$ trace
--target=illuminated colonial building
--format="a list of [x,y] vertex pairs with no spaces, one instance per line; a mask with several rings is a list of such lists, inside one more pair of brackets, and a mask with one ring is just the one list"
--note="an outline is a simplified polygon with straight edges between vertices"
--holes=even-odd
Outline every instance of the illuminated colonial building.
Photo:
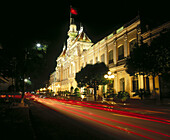
[[[79,31],[77,30],[77,26],[72,22],[69,29],[68,34],[67,45],[68,46],[64,45],[63,50],[59,57],[57,59],[57,66],[54,73],[51,76],[50,81],[50,85],[54,92],[67,90],[70,91],[72,85],[75,89],[77,86],[77,82],[76,84],[75,77],[76,73],[80,71],[82,67],[84,67],[88,64],[94,64],[98,62],[104,62],[108,66],[110,71],[114,74],[113,85],[114,93],[121,91],[127,91],[132,95],[136,89],[147,89],[152,92],[153,88],[152,77],[147,78],[142,76],[131,76],[126,72],[124,67],[126,58],[130,53],[133,49],[135,43],[141,44],[140,43],[142,37],[143,41],[149,43],[154,37],[158,36],[161,31],[166,28],[170,28],[170,24],[167,23],[150,31],[144,32],[146,33],[141,34],[141,20],[137,17],[131,21],[118,29],[95,44],[93,44],[89,37],[85,33],[82,26],[81,26]],[[159,87],[158,76],[155,79],[156,82],[155,87],[159,94]],[[103,86],[100,86],[97,92],[98,94],[102,94]],[[107,91],[107,86],[105,88]]]

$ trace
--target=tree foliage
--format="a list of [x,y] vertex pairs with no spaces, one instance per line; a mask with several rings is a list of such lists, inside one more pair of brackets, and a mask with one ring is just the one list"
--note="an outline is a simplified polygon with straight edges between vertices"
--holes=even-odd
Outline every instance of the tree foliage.
[[153,65],[149,67],[153,72],[153,69],[156,69],[155,73],[157,74],[162,73],[160,74],[165,74],[169,72],[170,72],[170,30],[169,32],[163,33],[160,34],[160,36],[154,39],[153,40],[151,43],[150,48],[151,60],[149,61],[152,61],[154,65]]
[[95,87],[99,85],[103,85],[107,84],[108,81],[104,78],[104,73],[105,75],[108,71],[109,70],[107,66],[102,62],[103,63],[97,63],[93,65],[91,64],[87,64],[86,67],[82,68],[80,72],[76,73],[76,80],[78,84],[78,87],[88,86],[91,87]]
[[153,39],[150,45],[146,44],[141,44],[141,46],[136,45],[136,46],[133,50],[133,51],[128,58],[127,58],[125,67],[127,68],[126,71],[131,75],[137,74],[142,75],[152,75],[153,77],[153,92],[155,92],[155,79],[154,77],[158,75],[160,78],[162,77],[164,81],[168,82],[170,75],[170,32],[161,32],[159,36]]
[[20,50],[11,52],[12,50],[7,48],[1,49],[0,50],[0,66],[1,64],[0,71],[1,75],[2,75],[5,77],[13,77],[11,78],[15,79],[16,88],[17,92],[19,89],[20,91],[23,86],[23,79],[25,78],[32,77],[30,78],[35,77],[33,78],[40,76],[38,75],[43,69],[43,65],[44,67],[46,53],[47,47],[47,45],[42,45],[39,48],[35,47],[37,45],[30,44],[26,46],[25,46],[22,48]]
[[126,59],[126,63],[125,67],[127,68],[126,71],[131,75],[133,75],[137,73],[142,74],[146,74],[147,72],[147,67],[148,51],[148,46],[147,44],[143,44],[140,46],[137,44],[135,44],[135,46],[129,57]]
[[12,77],[13,69],[12,58],[5,49],[0,49],[0,76],[5,77]]
[[126,71],[131,75],[135,75],[133,74],[138,73],[144,75],[150,75],[155,76],[159,74],[165,74],[169,72],[170,70],[170,32],[166,32],[168,33],[161,33],[159,37],[153,39],[150,45],[146,44],[146,43],[141,44],[141,46],[136,45],[135,47],[128,58],[127,58],[125,67],[128,69]]

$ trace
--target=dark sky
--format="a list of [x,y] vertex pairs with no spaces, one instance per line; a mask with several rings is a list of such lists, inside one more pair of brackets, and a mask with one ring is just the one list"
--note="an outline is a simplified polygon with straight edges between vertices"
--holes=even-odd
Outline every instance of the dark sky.
[[45,0],[40,2],[20,1],[12,1],[14,2],[7,1],[0,4],[0,42],[4,48],[7,47],[15,53],[15,51],[19,52],[22,47],[28,44],[33,43],[40,41],[47,42],[48,46],[48,59],[47,57],[48,65],[44,68],[44,72],[42,76],[43,80],[48,79],[50,72],[54,71],[56,64],[56,58],[61,52],[63,45],[67,38],[67,32],[69,28],[69,8],[70,4],[77,9],[78,14],[75,19],[77,23],[81,22],[84,27],[85,31],[91,40],[95,43],[109,34],[119,27],[132,19],[137,16],[138,12],[150,18],[157,19],[157,21],[162,21],[165,19],[169,18],[169,13],[168,4],[163,1],[140,1],[120,0],[72,0],[50,1]]

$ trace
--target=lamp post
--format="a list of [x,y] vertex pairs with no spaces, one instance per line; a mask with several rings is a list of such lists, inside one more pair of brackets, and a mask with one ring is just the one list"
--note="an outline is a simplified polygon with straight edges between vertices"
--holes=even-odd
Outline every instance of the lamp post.
[[45,54],[47,50],[47,45],[39,43],[36,43],[34,47],[34,49],[38,50],[39,51],[43,51]]
[[41,44],[39,43],[36,44],[37,47],[41,47]]
[[104,78],[111,80],[112,79],[116,76],[112,75],[111,71],[107,71],[109,72],[105,75],[104,74]]
[[[109,72],[105,75],[104,74],[104,78],[108,79],[109,80],[109,84],[111,80],[114,79],[115,76],[113,75],[111,71],[107,71]],[[110,85],[109,87],[109,93],[110,91]]]

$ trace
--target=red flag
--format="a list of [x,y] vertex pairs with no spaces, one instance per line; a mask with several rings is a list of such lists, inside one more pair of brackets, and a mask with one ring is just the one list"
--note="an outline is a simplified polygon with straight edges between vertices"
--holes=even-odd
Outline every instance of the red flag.
[[78,10],[76,10],[71,7],[70,12],[72,14],[77,15],[78,14],[77,11]]

